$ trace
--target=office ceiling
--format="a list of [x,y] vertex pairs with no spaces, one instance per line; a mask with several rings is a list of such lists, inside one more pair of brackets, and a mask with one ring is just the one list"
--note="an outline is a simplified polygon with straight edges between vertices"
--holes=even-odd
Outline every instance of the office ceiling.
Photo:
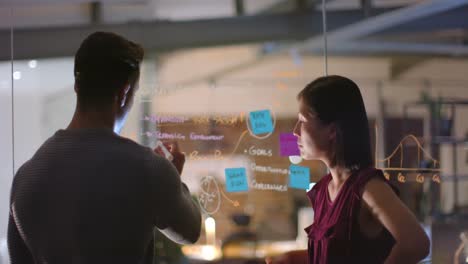
[[[91,32],[98,30],[108,30],[118,32],[140,42],[149,50],[162,51],[185,48],[231,44],[276,42],[280,48],[268,48],[266,52],[275,52],[292,43],[301,51],[313,53],[321,52],[323,46],[321,0],[133,0],[103,0],[96,2],[85,0],[0,0],[0,43],[9,43],[12,35],[14,36],[15,57],[20,59],[67,56],[72,55],[81,39]],[[329,52],[333,54],[352,55],[360,54],[395,55],[415,54],[425,56],[441,55],[446,56],[466,56],[468,52],[468,0],[326,0]],[[0,47],[0,60],[5,60],[11,55],[7,44]],[[29,43],[41,44],[34,46]]]

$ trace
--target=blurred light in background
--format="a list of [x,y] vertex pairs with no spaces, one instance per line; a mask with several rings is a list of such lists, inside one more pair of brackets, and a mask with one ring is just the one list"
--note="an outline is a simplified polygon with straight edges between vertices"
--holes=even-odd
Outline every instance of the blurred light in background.
[[30,60],[28,63],[29,68],[33,69],[37,67],[37,60]]
[[21,76],[21,72],[19,71],[15,71],[13,74],[14,81],[15,80],[20,80],[22,75]]

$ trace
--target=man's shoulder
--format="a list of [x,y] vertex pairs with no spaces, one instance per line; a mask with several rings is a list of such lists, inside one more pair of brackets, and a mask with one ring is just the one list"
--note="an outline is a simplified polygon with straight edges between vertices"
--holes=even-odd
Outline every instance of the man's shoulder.
[[115,138],[116,140],[112,143],[114,143],[116,147],[120,147],[123,149],[136,153],[140,153],[143,155],[147,155],[152,151],[147,147],[143,146],[136,142],[131,139],[124,137],[120,136],[116,136]]
[[159,170],[164,169],[168,169],[168,167],[172,166],[171,162],[164,158],[154,153],[154,151],[150,148],[142,145],[128,138],[120,137],[121,144],[120,144],[120,154],[132,156],[139,162],[144,161],[149,163],[147,164],[151,164],[150,168],[154,168]]
[[38,149],[31,158],[29,162],[36,165],[46,163],[53,161],[70,159],[70,157],[76,158],[81,157],[85,159],[89,158],[104,161],[100,158],[104,157],[109,161],[116,161],[125,160],[127,164],[133,161],[140,163],[146,160],[153,160],[155,156],[150,148],[141,145],[131,139],[114,134],[106,134],[104,133],[73,135],[61,133],[59,131],[46,140]]

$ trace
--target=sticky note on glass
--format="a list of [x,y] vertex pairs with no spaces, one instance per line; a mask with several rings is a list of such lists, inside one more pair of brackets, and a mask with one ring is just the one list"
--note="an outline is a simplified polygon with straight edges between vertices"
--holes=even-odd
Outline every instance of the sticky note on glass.
[[297,143],[297,137],[292,133],[281,133],[280,136],[280,156],[299,156],[300,152]]
[[274,132],[273,131],[273,127],[272,118],[269,110],[261,110],[257,111],[254,111],[249,113],[249,119],[252,130],[252,131],[255,135]]
[[235,192],[248,191],[248,185],[247,180],[246,169],[244,168],[226,168],[225,170],[226,182],[226,188],[228,192]]
[[306,190],[309,188],[310,178],[310,171],[308,167],[304,167],[295,165],[290,165],[289,170],[290,171],[289,178],[289,187],[294,188]]

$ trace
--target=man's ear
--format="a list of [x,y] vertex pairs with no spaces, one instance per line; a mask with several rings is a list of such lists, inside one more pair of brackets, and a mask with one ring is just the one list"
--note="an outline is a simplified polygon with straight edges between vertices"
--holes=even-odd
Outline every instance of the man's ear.
[[118,99],[119,104],[121,107],[125,106],[127,98],[128,95],[131,88],[131,85],[128,83],[126,83],[120,90],[119,92]]
[[78,93],[78,89],[79,91],[77,84],[74,84],[74,89],[75,93]]

